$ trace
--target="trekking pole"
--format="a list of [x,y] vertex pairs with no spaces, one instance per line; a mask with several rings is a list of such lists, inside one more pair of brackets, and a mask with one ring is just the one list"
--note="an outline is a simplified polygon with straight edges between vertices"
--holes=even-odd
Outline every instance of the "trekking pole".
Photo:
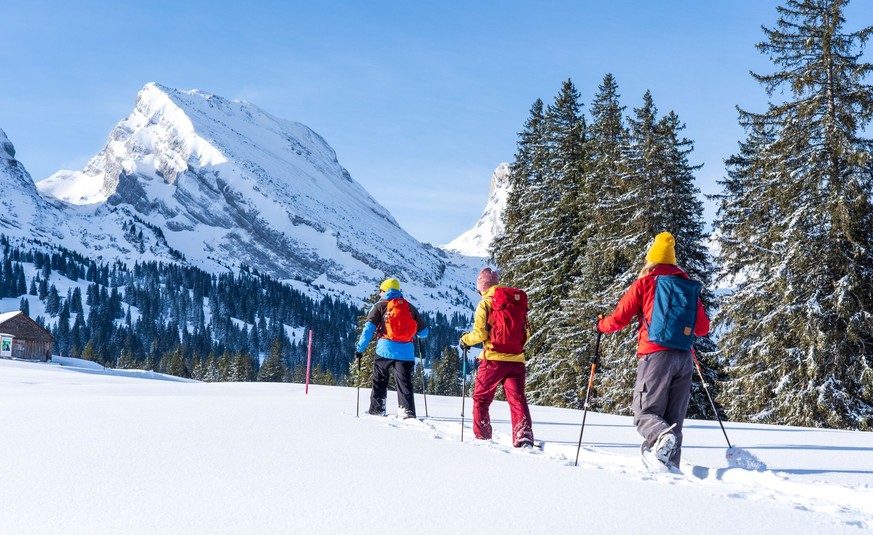
[[602,332],[598,331],[598,335],[596,340],[594,357],[591,363],[591,367],[587,391],[584,403],[583,419],[579,438],[574,466],[578,466],[578,459],[581,448],[582,439],[589,405],[590,394],[592,389],[594,375],[599,361],[599,351]]
[[357,394],[356,417],[359,417],[360,401],[360,394],[361,372],[361,362],[362,358],[356,358],[357,362]]
[[421,345],[421,337],[415,337],[417,338],[419,358],[421,363],[420,370],[423,389],[422,388],[422,393],[424,398],[425,416],[429,417],[427,405],[426,388],[426,383],[424,371],[424,359],[422,354]]
[[692,356],[703,387],[712,407],[728,445],[729,450],[732,447],[721,419],[719,415],[713,399],[710,394],[708,386],[702,374],[700,364],[692,348]]
[[468,348],[463,349],[462,379],[462,396],[461,419],[461,442],[463,442],[464,433],[465,413],[465,402],[466,380],[467,356],[468,352]]

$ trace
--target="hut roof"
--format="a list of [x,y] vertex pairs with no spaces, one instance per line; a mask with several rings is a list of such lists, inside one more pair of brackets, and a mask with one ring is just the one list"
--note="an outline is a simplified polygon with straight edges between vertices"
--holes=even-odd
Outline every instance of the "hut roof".
[[21,311],[11,311],[13,312],[8,312],[0,314],[0,324],[4,323],[9,320],[18,315],[24,313]]

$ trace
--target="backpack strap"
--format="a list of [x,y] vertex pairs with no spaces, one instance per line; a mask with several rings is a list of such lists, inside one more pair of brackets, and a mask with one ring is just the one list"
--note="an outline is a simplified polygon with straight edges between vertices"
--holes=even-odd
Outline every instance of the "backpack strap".
[[[376,329],[375,335],[375,339],[377,340],[385,336],[385,317],[384,310],[381,310],[379,316],[379,322]],[[374,304],[374,308],[379,307],[383,303],[387,304],[387,300],[381,299]]]
[[[646,320],[645,315],[645,311],[641,309],[639,316],[640,318],[638,322],[638,331],[642,329],[642,325],[645,324],[647,332],[649,330],[651,325],[650,321]],[[657,280],[660,275],[646,275],[653,278],[654,283],[655,293],[657,290]]]

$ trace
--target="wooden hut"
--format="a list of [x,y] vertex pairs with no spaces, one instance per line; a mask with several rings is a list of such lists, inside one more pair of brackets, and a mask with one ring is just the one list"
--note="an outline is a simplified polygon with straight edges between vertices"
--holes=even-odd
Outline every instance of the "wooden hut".
[[0,333],[12,336],[11,358],[14,358],[45,361],[50,360],[53,341],[51,333],[20,311],[0,314]]

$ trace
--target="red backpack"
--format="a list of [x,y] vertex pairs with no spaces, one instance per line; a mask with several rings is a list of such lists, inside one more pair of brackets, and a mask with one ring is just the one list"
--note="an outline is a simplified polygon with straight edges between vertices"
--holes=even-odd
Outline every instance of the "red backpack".
[[527,332],[527,320],[528,298],[524,291],[508,287],[497,287],[494,292],[491,299],[491,311],[487,319],[489,330],[489,341],[494,351],[502,353],[516,354],[523,353]]
[[387,301],[386,311],[384,315],[384,320],[383,324],[384,328],[383,337],[393,341],[404,342],[411,342],[416,334],[418,329],[417,321],[413,318],[409,303],[403,297],[398,297]]

